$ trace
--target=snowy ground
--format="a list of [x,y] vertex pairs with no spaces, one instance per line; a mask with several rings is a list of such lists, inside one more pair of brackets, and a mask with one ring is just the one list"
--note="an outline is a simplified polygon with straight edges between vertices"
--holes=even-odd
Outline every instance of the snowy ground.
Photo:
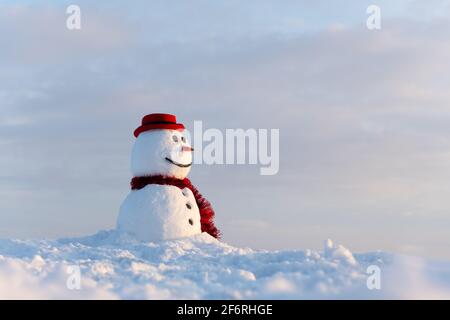
[[[360,254],[353,254],[345,248],[326,240],[323,251],[266,251],[232,247],[205,234],[189,238],[159,243],[141,243],[112,231],[103,231],[89,237],[48,241],[0,239],[0,298],[91,299],[256,299],[273,298],[277,299],[382,298],[450,298],[450,262],[427,261],[419,258],[394,255],[380,252]],[[368,275],[365,271],[369,265],[377,265],[381,271],[381,290],[369,290],[366,284]],[[77,290],[77,266],[80,270],[81,288]]]

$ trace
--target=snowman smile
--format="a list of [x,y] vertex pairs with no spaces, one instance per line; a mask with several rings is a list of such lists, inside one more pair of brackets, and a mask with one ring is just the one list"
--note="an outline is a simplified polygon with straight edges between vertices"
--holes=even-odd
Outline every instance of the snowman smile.
[[165,159],[172,164],[177,166],[180,167],[184,168],[189,167],[192,165],[192,162],[188,164],[184,164],[178,163],[167,157]]

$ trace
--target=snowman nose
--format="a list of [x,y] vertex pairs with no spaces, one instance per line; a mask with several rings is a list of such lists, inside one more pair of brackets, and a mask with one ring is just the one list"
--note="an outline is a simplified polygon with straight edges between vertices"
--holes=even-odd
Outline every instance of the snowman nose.
[[182,151],[193,151],[195,150],[191,147],[186,146],[182,146],[181,152]]

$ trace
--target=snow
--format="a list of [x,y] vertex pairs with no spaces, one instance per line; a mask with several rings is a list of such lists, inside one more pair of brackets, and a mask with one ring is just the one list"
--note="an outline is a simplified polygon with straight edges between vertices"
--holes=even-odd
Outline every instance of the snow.
[[[205,233],[186,238],[159,242],[141,242],[117,231],[102,231],[94,235],[80,238],[53,240],[18,240],[6,239],[0,240],[0,298],[47,299],[289,299],[403,298],[450,298],[450,262],[429,261],[424,259],[380,252],[353,254],[346,248],[326,240],[323,251],[305,250],[268,251],[234,247],[219,241]],[[381,271],[381,290],[369,290],[366,284],[368,276],[366,270],[369,265],[377,265]],[[80,270],[80,288],[73,287],[73,270]]]
[[[117,228],[122,231],[126,232],[143,241],[156,241],[186,237],[201,233],[200,212],[192,191],[187,188],[181,189],[175,186],[167,185],[160,185],[152,184],[138,190],[131,191],[121,206],[119,216],[117,222]],[[189,203],[189,210],[187,206]]]

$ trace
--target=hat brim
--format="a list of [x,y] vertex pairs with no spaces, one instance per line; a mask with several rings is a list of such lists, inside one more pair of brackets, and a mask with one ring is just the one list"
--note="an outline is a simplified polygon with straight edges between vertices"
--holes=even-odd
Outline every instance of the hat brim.
[[157,123],[153,124],[142,125],[139,127],[134,131],[134,135],[137,139],[140,133],[147,131],[159,129],[177,130],[180,131],[184,130],[185,128],[183,124],[175,123]]

